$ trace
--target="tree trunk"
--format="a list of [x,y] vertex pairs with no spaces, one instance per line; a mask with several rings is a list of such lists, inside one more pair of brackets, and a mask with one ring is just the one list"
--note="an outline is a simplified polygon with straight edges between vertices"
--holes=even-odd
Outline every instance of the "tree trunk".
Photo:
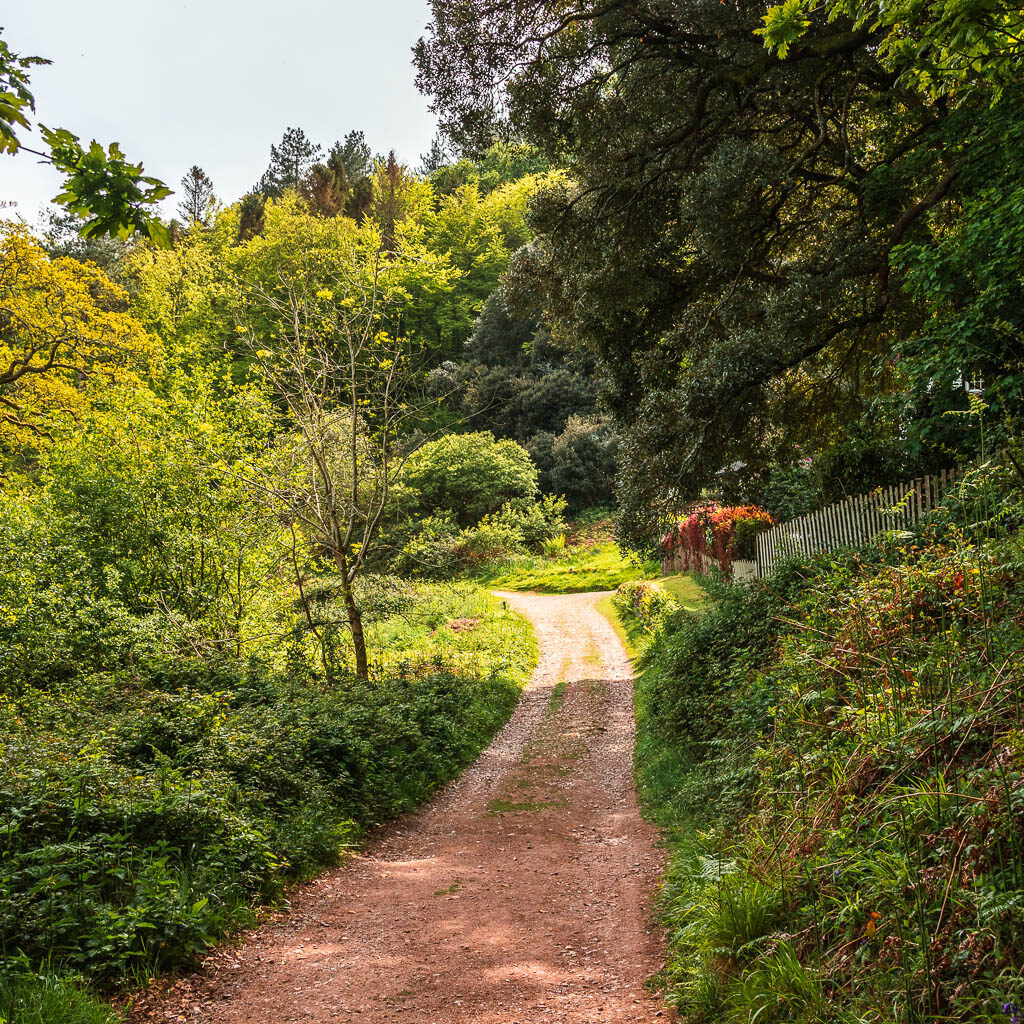
[[341,575],[343,596],[353,643],[356,666],[356,675],[360,680],[365,681],[369,679],[367,651],[361,611],[355,602],[351,580],[348,575],[347,560],[343,552],[339,552],[337,560],[341,571]]
[[355,603],[350,586],[345,586],[345,601],[354,648],[356,667],[356,675],[360,680],[367,681],[369,676],[367,652],[361,612]]

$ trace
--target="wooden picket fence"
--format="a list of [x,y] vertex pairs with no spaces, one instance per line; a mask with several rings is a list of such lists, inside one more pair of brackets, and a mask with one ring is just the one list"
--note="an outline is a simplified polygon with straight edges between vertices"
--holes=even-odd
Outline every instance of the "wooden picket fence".
[[884,531],[905,529],[917,522],[923,513],[935,506],[959,475],[958,470],[944,471],[936,475],[929,475],[904,483],[877,489],[869,493],[853,497],[771,528],[756,537],[758,575],[763,577],[770,571],[777,560],[796,553],[811,555],[845,546],[857,546],[868,542]]

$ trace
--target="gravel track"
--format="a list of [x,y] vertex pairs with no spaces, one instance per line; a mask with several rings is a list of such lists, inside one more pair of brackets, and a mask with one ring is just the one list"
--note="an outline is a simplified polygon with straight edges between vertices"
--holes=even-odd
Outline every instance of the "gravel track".
[[617,636],[596,607],[600,594],[548,596],[500,592],[500,598],[532,620],[541,650],[538,668],[510,722],[478,760],[422,810],[379,832],[362,853],[295,892],[289,911],[275,916],[236,947],[225,947],[207,959],[201,971],[138,1003],[132,1021],[199,1021],[211,1024],[284,1024],[288,1022],[447,1024],[530,1024],[537,1022],[642,1024],[669,1016],[644,983],[661,965],[661,938],[652,925],[650,900],[661,866],[653,831],[638,813],[632,777],[633,723],[631,668]]

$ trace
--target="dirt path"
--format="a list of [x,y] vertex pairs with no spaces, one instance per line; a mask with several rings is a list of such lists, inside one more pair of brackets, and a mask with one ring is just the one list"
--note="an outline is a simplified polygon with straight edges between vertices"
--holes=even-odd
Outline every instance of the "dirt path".
[[630,667],[620,642],[595,605],[601,595],[542,596],[510,593],[499,595],[533,621],[542,652],[537,671],[512,719],[481,758],[425,808],[382,833],[363,854],[296,893],[291,909],[252,934],[242,946],[213,955],[201,975],[180,981],[167,999],[139,1011],[138,1019],[233,1024],[285,1024],[289,1022],[404,1022],[408,1024],[502,1024],[625,1022],[639,1024],[668,1016],[643,983],[659,966],[659,937],[651,930],[649,899],[660,867],[653,834],[637,812],[631,770],[633,727]]

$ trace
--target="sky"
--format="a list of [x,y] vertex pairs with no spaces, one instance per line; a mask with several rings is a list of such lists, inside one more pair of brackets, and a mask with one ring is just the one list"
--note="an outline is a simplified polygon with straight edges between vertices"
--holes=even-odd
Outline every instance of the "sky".
[[[373,151],[383,153],[393,147],[401,160],[415,167],[430,145],[436,126],[426,98],[416,91],[410,50],[430,19],[427,0],[233,0],[34,0],[8,5],[2,15],[3,37],[15,53],[48,57],[53,65],[31,69],[37,122],[70,130],[86,141],[119,142],[125,155],[174,188],[193,163],[207,171],[219,199],[229,203],[251,189],[268,163],[270,144],[278,141],[286,127],[299,127],[325,148],[351,130],[363,130]],[[41,209],[59,189],[60,177],[29,154],[0,157],[0,215],[15,215],[36,226]],[[164,201],[165,214],[172,215],[179,195]],[[23,143],[40,149],[37,138],[21,135]]]

